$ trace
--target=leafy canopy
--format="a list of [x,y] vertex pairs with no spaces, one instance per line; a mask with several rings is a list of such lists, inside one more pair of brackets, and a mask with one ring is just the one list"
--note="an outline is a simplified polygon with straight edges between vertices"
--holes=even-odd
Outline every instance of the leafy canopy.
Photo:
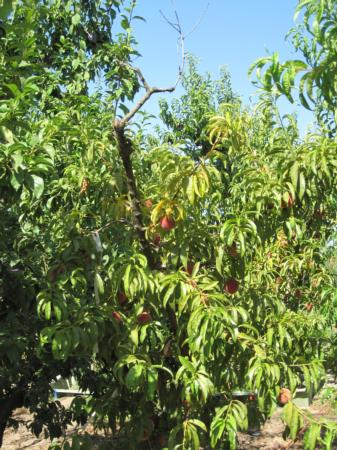
[[[138,117],[130,125],[127,104],[145,86],[144,79],[132,64],[137,52],[132,30],[135,3],[69,1],[64,3],[46,0],[13,3],[2,23],[0,74],[0,246],[0,357],[1,425],[3,431],[15,406],[26,405],[36,414],[31,428],[38,435],[45,425],[51,438],[57,437],[72,419],[82,423],[90,416],[96,428],[113,431],[117,448],[146,448],[149,442],[155,448],[235,448],[237,431],[247,429],[249,416],[246,404],[236,398],[235,390],[250,390],[258,395],[254,417],[263,422],[276,409],[282,387],[294,393],[300,384],[318,389],[325,368],[330,368],[336,300],[333,273],[326,263],[327,246],[335,236],[336,206],[336,142],[324,128],[300,141],[294,117],[280,117],[275,100],[282,94],[291,95],[288,78],[305,64],[296,61],[281,67],[275,56],[262,78],[264,91],[258,110],[247,110],[232,92],[226,71],[218,84],[198,74],[193,58],[184,79],[186,94],[171,105],[161,102],[161,115],[169,131],[152,135]],[[67,412],[48,398],[56,375],[74,376],[88,396],[76,398]],[[313,422],[305,436],[305,448],[315,448],[316,441],[330,448],[337,429],[329,423]],[[303,413],[290,401],[283,410],[288,435],[294,440],[303,423]],[[63,448],[91,447],[80,436]],[[257,69],[270,60],[257,62]]]

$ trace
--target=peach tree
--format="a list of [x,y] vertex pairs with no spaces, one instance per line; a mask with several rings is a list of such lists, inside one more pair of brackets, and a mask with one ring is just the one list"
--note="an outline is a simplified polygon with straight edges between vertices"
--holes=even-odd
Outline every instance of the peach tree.
[[[248,429],[247,406],[232,394],[239,389],[256,393],[261,421],[269,416],[279,404],[286,403],[284,417],[291,439],[295,439],[304,422],[303,414],[289,399],[300,384],[317,389],[324,375],[331,344],[331,317],[324,313],[335,299],[334,277],[326,262],[327,247],[334,241],[336,214],[336,141],[322,129],[300,140],[294,116],[280,117],[270,77],[257,111],[248,111],[228,89],[225,103],[214,103],[195,123],[177,130],[175,118],[187,110],[199,118],[196,106],[203,91],[190,88],[197,102],[186,106],[186,96],[171,109],[163,104],[162,115],[172,133],[146,131],[147,116],[136,115],[152,95],[175,89],[152,87],[133,61],[137,53],[132,31],[136,2],[68,2],[64,11],[57,2],[18,2],[2,24],[1,101],[1,280],[0,389],[8,403],[18,389],[20,398],[0,420],[5,427],[14,406],[28,405],[35,414],[37,435],[46,424],[51,437],[57,436],[70,420],[84,421],[90,416],[96,428],[114,432],[110,448],[189,448],[235,448],[237,431]],[[90,395],[76,398],[69,411],[55,408],[48,398],[53,377],[75,375],[81,388]],[[329,449],[336,430],[329,422],[310,425],[305,438],[307,448],[314,448],[318,439]],[[115,37],[110,32],[113,20],[119,20],[121,30]],[[75,437],[72,446],[81,446],[81,438]],[[22,17],[30,18],[23,33]],[[179,40],[185,39],[178,20]],[[202,152],[199,147],[198,132],[202,137]]]

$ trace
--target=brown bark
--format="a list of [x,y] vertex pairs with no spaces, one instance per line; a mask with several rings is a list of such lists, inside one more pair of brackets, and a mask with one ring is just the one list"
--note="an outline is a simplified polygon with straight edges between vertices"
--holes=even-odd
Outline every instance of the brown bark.
[[147,259],[150,268],[155,269],[155,259],[150,245],[146,237],[142,219],[141,206],[133,170],[131,158],[132,148],[132,143],[125,135],[125,129],[124,124],[118,121],[115,121],[114,128],[115,135],[117,142],[118,151],[123,163],[127,181],[127,185],[133,213],[134,224],[143,252]]

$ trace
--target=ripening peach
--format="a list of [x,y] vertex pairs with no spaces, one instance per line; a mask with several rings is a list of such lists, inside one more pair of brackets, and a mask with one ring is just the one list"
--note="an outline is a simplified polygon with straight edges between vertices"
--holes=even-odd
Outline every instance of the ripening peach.
[[278,402],[282,405],[284,405],[288,403],[292,398],[292,394],[290,390],[286,388],[281,388],[280,392],[278,396]]
[[124,305],[127,301],[128,299],[126,295],[123,291],[119,291],[117,294],[118,301],[120,305]]
[[290,208],[294,205],[295,201],[291,193],[289,193],[288,196],[288,201],[286,201],[282,199],[281,204],[281,208],[283,209]]
[[144,206],[149,209],[151,209],[153,205],[153,203],[152,199],[149,198],[144,201]]
[[112,317],[118,322],[122,322],[122,318],[119,312],[115,311],[112,312]]
[[235,279],[230,279],[226,281],[224,285],[224,289],[227,293],[232,294],[236,293],[238,291],[239,287],[239,282]]
[[160,224],[161,228],[165,231],[171,231],[176,225],[176,224],[173,218],[169,216],[165,215],[160,220]]
[[144,311],[138,315],[137,320],[140,325],[142,325],[148,323],[152,321],[152,318],[150,312],[146,311]]
[[157,234],[154,234],[152,241],[154,245],[158,247],[160,245],[161,241],[161,237],[159,233],[155,233]]

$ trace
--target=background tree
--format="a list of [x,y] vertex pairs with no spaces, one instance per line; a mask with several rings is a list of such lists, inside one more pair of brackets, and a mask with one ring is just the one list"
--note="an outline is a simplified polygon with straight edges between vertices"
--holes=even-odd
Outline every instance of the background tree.
[[[283,63],[279,61],[277,53],[269,57],[262,58],[253,65],[258,68],[257,75],[264,90],[279,95],[285,95],[292,103],[296,76],[300,73],[300,80],[298,84],[299,99],[303,107],[313,110],[320,126],[326,128],[330,136],[335,136],[336,86],[336,68],[335,64],[336,56],[335,52],[336,44],[336,29],[334,25],[336,20],[337,6],[335,0],[324,0],[320,2],[313,0],[303,0],[298,2],[295,15],[295,19],[302,15],[302,21],[289,32],[295,49],[301,54],[302,60],[290,60]],[[267,64],[268,68],[264,74],[260,77],[260,69]]]
[[184,142],[184,151],[196,159],[207,154],[211,147],[208,136],[207,129],[210,116],[216,113],[220,104],[239,102],[239,97],[232,91],[231,79],[230,75],[225,67],[221,69],[219,80],[212,80],[210,74],[202,76],[198,71],[198,61],[194,56],[188,55],[186,63],[186,69],[181,82],[183,90],[186,92],[177,99],[172,100],[171,104],[162,98],[160,101],[160,116],[168,130],[162,137],[169,142],[174,143]]

